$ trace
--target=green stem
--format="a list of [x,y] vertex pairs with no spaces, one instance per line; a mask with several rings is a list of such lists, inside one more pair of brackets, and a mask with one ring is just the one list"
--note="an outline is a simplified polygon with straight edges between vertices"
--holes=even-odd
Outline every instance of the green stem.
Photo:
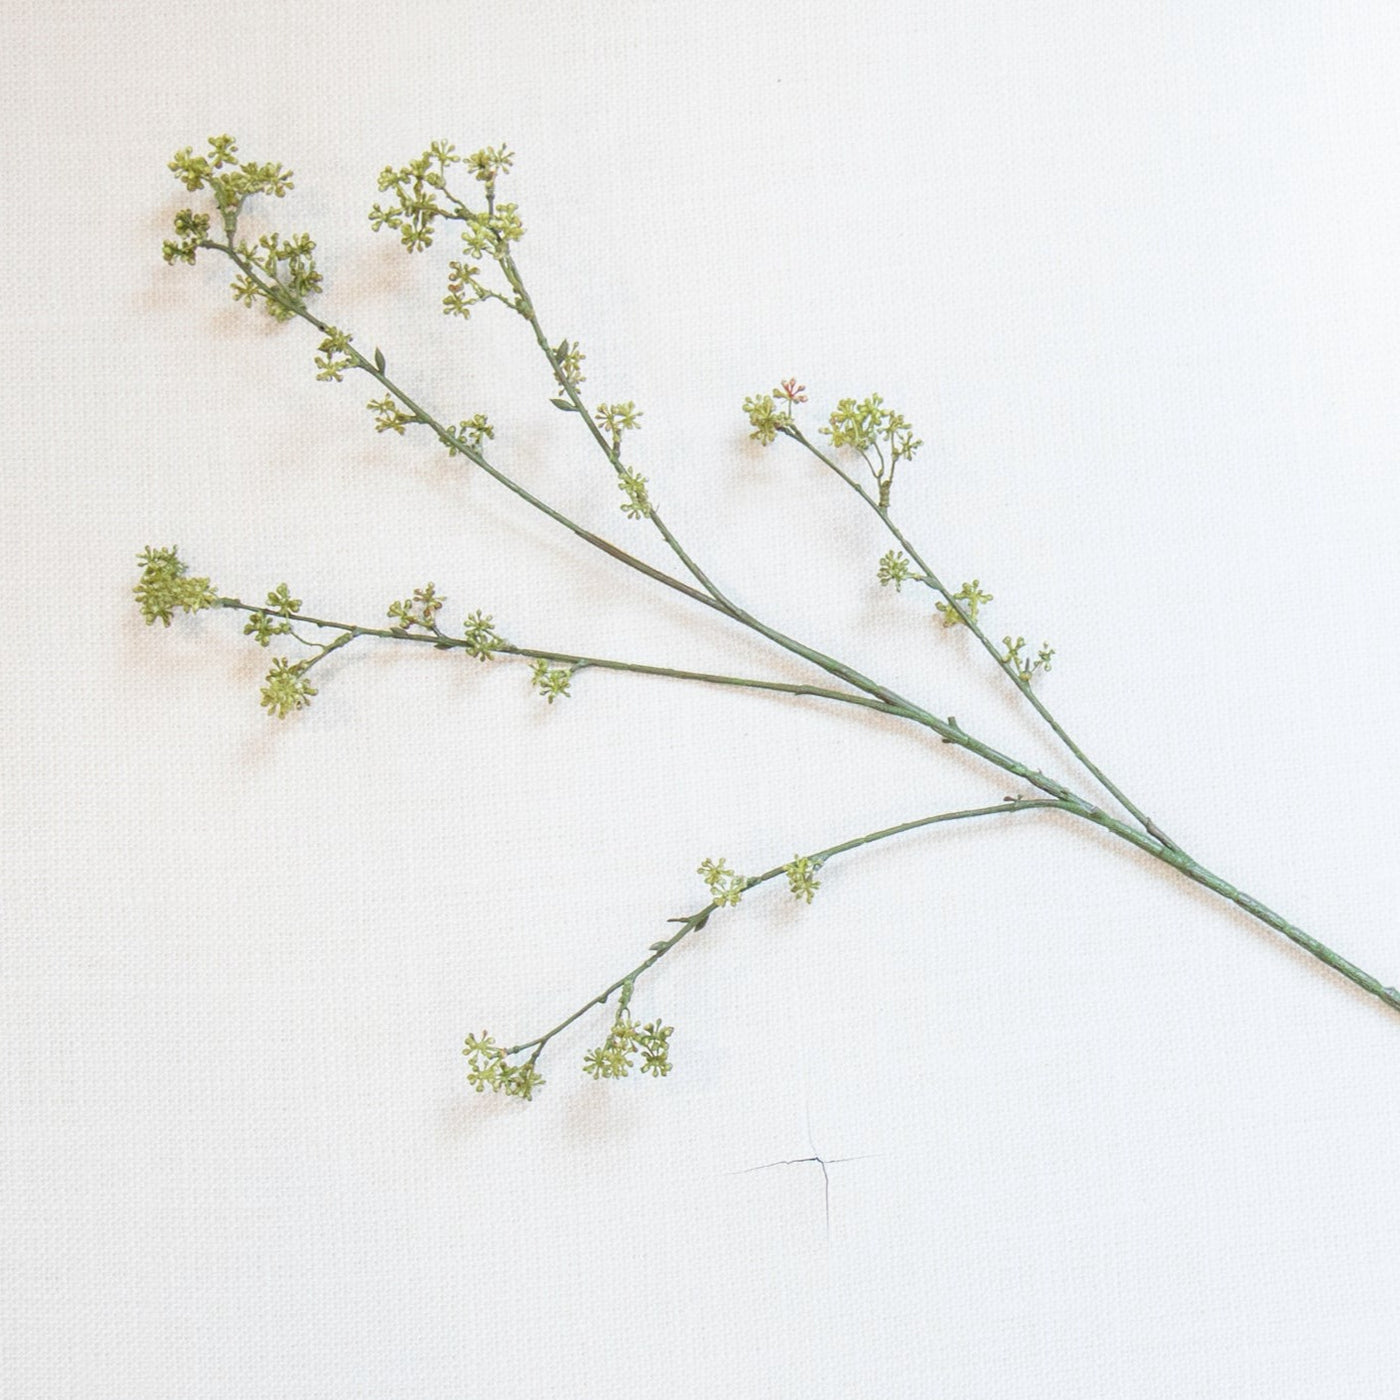
[[940,579],[894,522],[886,506],[872,497],[794,425],[790,425],[783,431],[806,448],[855,491],[874,512],[922,574],[921,582],[940,594],[991,657],[1076,759],[1150,834],[1169,848],[1178,849],[1176,845],[1089,757],[1051,713],[1030,685],[989,638],[962,603]]
[[[559,362],[537,316],[509,247],[503,247],[498,261],[517,299],[515,308],[529,323],[539,346],[549,363],[556,382],[587,426],[591,435],[619,477],[625,472],[618,445],[607,440],[584,404],[576,386],[562,372]],[[685,568],[714,600],[733,616],[738,616],[737,610],[683,547],[653,507],[647,513],[647,517]]]
[[[503,642],[491,650],[496,653],[569,665],[581,669],[592,668],[779,693],[801,697],[817,698],[867,708],[902,718],[915,718],[911,713],[872,697],[803,684],[787,683],[697,671],[525,647]],[[342,632],[342,636],[320,650],[318,655],[305,663],[305,669],[319,662],[326,654],[359,637],[425,644],[439,650],[473,650],[472,642],[438,631],[412,632],[402,628],[380,628],[315,617],[301,612],[280,612],[265,605],[255,606],[233,597],[219,597],[219,607],[247,613],[263,613],[284,620]]]
[[[603,1005],[626,984],[632,983],[669,953],[692,933],[704,928],[713,914],[724,906],[716,899],[687,916],[669,921],[682,925],[675,934],[652,945],[649,955],[630,971],[614,981],[541,1036],[511,1047],[505,1054],[513,1056],[532,1049],[531,1061],[535,1060],[545,1045],[595,1006]],[[1019,799],[988,807],[941,813],[871,832],[811,854],[808,859],[820,867],[832,858],[880,841],[935,824],[985,816],[999,815],[1044,808],[1074,810],[1071,803],[1047,799]],[[784,875],[786,865],[779,865],[745,881],[744,892]]]
[[1378,998],[1394,1010],[1400,1011],[1400,990],[1384,984],[1255,898],[1241,891],[1175,846],[1143,833],[1098,808],[1077,813],[1177,870],[1187,878],[1233,903],[1248,914],[1278,932],[1365,991]]
[[[941,813],[866,834],[814,853],[808,858],[819,867],[832,858],[888,838],[939,823],[1040,809],[1059,810],[1094,823],[1175,869],[1193,881],[1232,902],[1291,941],[1394,1010],[1400,1011],[1400,990],[1384,984],[1260,902],[1241,891],[1188,856],[1100,810],[1071,799],[1012,799],[995,806]],[[686,917],[670,921],[682,925],[674,935],[653,945],[648,956],[541,1036],[512,1047],[505,1053],[513,1056],[531,1049],[530,1063],[535,1061],[546,1044],[594,1007],[604,1005],[614,993],[646,972],[691,934],[705,927],[710,917],[722,907],[720,900],[713,900]],[[744,882],[745,891],[772,880],[785,873],[787,866],[776,866]]]
[[[319,648],[316,655],[302,663],[301,671],[303,675],[333,652],[347,645],[359,635],[364,635],[353,631],[346,631],[340,636]],[[221,605],[228,606],[226,600],[220,599]]]

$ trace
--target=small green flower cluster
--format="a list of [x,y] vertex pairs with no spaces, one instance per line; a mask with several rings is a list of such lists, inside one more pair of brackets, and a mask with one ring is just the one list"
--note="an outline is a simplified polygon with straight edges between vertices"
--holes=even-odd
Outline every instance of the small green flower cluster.
[[472,307],[496,295],[479,280],[480,266],[452,259],[449,263],[447,294],[442,301],[443,313],[469,319]]
[[[464,225],[461,235],[465,251],[474,259],[488,257],[501,264],[508,259],[510,245],[522,238],[525,230],[515,203],[496,204],[496,183],[512,165],[513,155],[505,146],[483,148],[466,157],[458,156],[452,143],[437,141],[418,157],[402,167],[386,167],[379,177],[379,189],[394,194],[394,203],[373,205],[368,218],[376,231],[386,227],[396,230],[409,252],[425,250],[434,242],[436,220],[447,219]],[[499,300],[518,311],[523,310],[520,298],[489,287],[482,281],[480,263],[457,258],[449,262],[447,292],[442,301],[443,314],[469,318],[473,307],[489,299]],[[474,210],[447,188],[448,169],[462,163],[485,187],[486,209]]]
[[795,405],[806,402],[805,386],[797,384],[795,378],[784,381],[768,394],[750,396],[745,399],[743,407],[752,428],[751,438],[766,446],[772,443],[779,433],[789,433],[795,430],[792,410]]
[[477,181],[486,185],[489,198],[493,194],[496,182],[499,176],[507,172],[513,163],[514,154],[503,145],[496,147],[485,147],[473,153],[465,159],[465,166],[472,171]]
[[1033,659],[1023,654],[1027,644],[1024,637],[1018,637],[1014,639],[1008,635],[1002,639],[1007,649],[1002,661],[1012,667],[1023,684],[1029,685],[1037,672],[1050,670],[1054,651],[1047,643],[1043,643],[1039,651]]
[[453,437],[447,441],[449,456],[456,456],[463,452],[463,445],[474,452],[479,452],[487,439],[494,439],[495,431],[485,414],[477,413],[470,419],[459,422],[453,430]]
[[[267,594],[266,609],[253,612],[243,630],[245,635],[251,635],[260,646],[267,648],[273,636],[291,633],[291,624],[285,618],[301,609],[302,600],[291,597],[287,584],[283,583]],[[281,619],[274,622],[274,616]]]
[[555,366],[556,377],[563,388],[576,390],[586,380],[581,371],[581,365],[586,356],[577,342],[565,339],[552,351],[552,359]]
[[778,409],[771,395],[749,396],[744,401],[743,408],[753,430],[749,436],[764,446],[771,444],[779,433],[787,430],[792,424],[791,415]]
[[287,321],[304,308],[307,297],[321,291],[323,280],[312,255],[316,244],[307,233],[285,240],[275,233],[262,235],[256,244],[240,243],[238,250],[241,259],[264,274],[265,280],[245,271],[230,284],[234,299],[249,307],[261,301],[269,314],[278,321]]
[[[214,246],[232,253],[242,272],[230,285],[235,298],[250,307],[260,300],[275,319],[286,320],[304,309],[306,298],[322,289],[322,278],[312,255],[315,245],[307,233],[285,240],[275,233],[263,235],[255,244],[244,241],[233,247],[241,206],[252,195],[267,194],[280,198],[292,188],[292,175],[278,163],[235,162],[236,144],[231,136],[210,137],[208,156],[195,156],[189,146],[177,152],[168,167],[190,192],[208,188],[224,226],[229,246],[209,244],[210,216],[187,209],[178,212],[174,221],[175,240],[163,243],[164,260],[194,263],[198,248]],[[321,377],[340,377],[324,372]]]
[[356,367],[356,361],[351,357],[350,346],[353,336],[333,326],[329,326],[318,348],[323,353],[315,357],[318,380],[342,382],[345,371]]
[[[191,193],[208,187],[231,236],[241,205],[252,195],[268,194],[281,199],[293,186],[292,172],[275,163],[235,162],[237,147],[234,138],[226,134],[208,138],[208,156],[194,156],[192,147],[186,147],[177,152],[167,166]],[[177,216],[176,229],[180,232],[180,217],[190,215],[190,211],[182,211],[182,216]]]
[[403,436],[407,426],[419,421],[417,415],[411,411],[404,411],[391,395],[386,394],[383,398],[369,401],[366,406],[376,414],[375,427],[376,432],[392,431]]
[[137,558],[142,568],[140,579],[132,590],[148,626],[159,620],[168,628],[177,609],[192,613],[219,605],[218,594],[207,577],[189,577],[187,565],[179,558],[175,546],[168,549],[147,547]]
[[312,662],[306,660],[293,662],[287,658],[279,657],[274,659],[261,692],[261,704],[271,715],[283,720],[294,712],[309,706],[311,697],[319,693],[303,675]]
[[487,660],[506,643],[494,629],[492,617],[478,611],[469,615],[463,622],[467,653],[475,659],[482,661]]
[[863,454],[878,448],[882,442],[889,448],[892,461],[912,458],[922,442],[913,438],[911,427],[903,416],[884,408],[881,395],[873,394],[858,402],[851,398],[841,400],[830,416],[829,423],[818,431],[830,437],[834,448],[848,447]]
[[815,878],[821,867],[821,862],[810,857],[794,856],[793,861],[784,867],[784,873],[788,879],[790,893],[796,898],[810,904],[816,891],[822,882]]
[[604,403],[598,405],[594,415],[595,421],[600,429],[611,437],[614,453],[618,450],[623,435],[626,431],[637,430],[640,426],[639,420],[642,414],[631,400],[625,403],[608,404]]
[[528,1100],[532,1098],[534,1090],[545,1082],[536,1069],[534,1056],[519,1064],[508,1063],[506,1049],[496,1045],[492,1036],[483,1030],[481,1037],[468,1035],[462,1053],[469,1058],[468,1081],[479,1094],[489,1089],[494,1093],[502,1093]]
[[716,906],[737,906],[749,884],[748,879],[737,874],[729,867],[724,859],[706,858],[696,871],[704,879]]
[[865,460],[877,483],[879,506],[888,507],[895,470],[900,460],[911,460],[923,442],[914,438],[912,427],[902,415],[885,408],[881,396],[872,393],[865,400],[842,399],[820,432],[830,438],[833,448],[849,448],[859,453]]
[[[623,465],[620,454],[623,434],[639,429],[642,413],[631,400],[624,403],[600,403],[594,413],[595,425],[610,439],[610,454],[618,479],[618,485],[625,498],[620,508],[632,521],[647,518],[653,513],[646,477]],[[558,369],[555,376],[567,387],[581,381],[581,376],[572,381],[566,379],[569,363],[568,342],[564,342],[554,353]],[[556,406],[566,410],[575,409],[574,403],[567,399],[555,399]],[[574,373],[583,355],[573,346]]]
[[[967,619],[973,624],[977,623],[981,606],[992,601],[994,596],[980,591],[980,580],[974,579],[969,583],[965,582],[956,594],[952,595],[953,599],[961,604]],[[957,608],[948,603],[939,602],[934,605],[942,620],[942,625],[946,628],[961,624],[966,625],[964,617]]]
[[210,217],[206,214],[197,214],[187,208],[177,213],[174,220],[174,229],[178,241],[164,241],[162,249],[164,260],[168,263],[183,261],[192,265],[196,259],[196,251],[207,240],[210,228]]
[[537,658],[532,665],[532,684],[541,696],[551,705],[556,698],[569,696],[570,692],[569,688],[574,668],[552,668],[547,660]]
[[911,563],[902,551],[890,550],[880,560],[877,574],[880,585],[883,587],[893,583],[897,591],[902,591],[902,583],[914,577]]
[[520,240],[526,232],[515,203],[503,203],[488,212],[468,212],[465,216],[466,227],[462,234],[463,247],[475,257],[489,256],[500,262],[507,254],[510,244]]
[[669,1074],[672,1068],[669,1058],[669,1039],[675,1029],[656,1020],[642,1025],[635,1021],[624,1007],[620,1007],[609,1033],[603,1044],[587,1052],[583,1064],[584,1071],[595,1079],[617,1079],[627,1077],[634,1066],[636,1054],[642,1054],[641,1072],[659,1078]]
[[445,193],[447,167],[461,162],[452,143],[434,140],[429,149],[403,167],[385,167],[379,176],[378,187],[381,193],[392,191],[397,201],[386,208],[375,202],[369,214],[371,225],[376,231],[386,226],[399,232],[404,246],[410,251],[422,251],[433,243],[433,225],[438,218],[449,216],[450,211],[437,202],[439,194]]
[[648,484],[646,478],[629,469],[620,469],[618,477],[618,485],[626,497],[621,506],[622,511],[630,519],[636,520],[648,517],[652,514],[652,507],[648,492]]
[[423,588],[415,589],[411,598],[394,602],[387,610],[387,615],[396,621],[399,627],[407,632],[416,626],[437,634],[439,630],[436,619],[446,600],[436,593],[434,584],[430,582]]

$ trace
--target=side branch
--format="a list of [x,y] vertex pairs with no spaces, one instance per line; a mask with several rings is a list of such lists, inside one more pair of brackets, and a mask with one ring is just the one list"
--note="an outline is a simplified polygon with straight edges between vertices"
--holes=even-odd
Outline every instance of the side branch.
[[[532,1051],[527,1062],[532,1065],[547,1044],[595,1006],[601,1006],[624,987],[629,987],[691,934],[704,928],[712,915],[725,905],[738,902],[732,897],[714,899],[693,913],[670,921],[681,926],[675,934],[652,945],[648,956],[541,1036],[510,1047],[505,1053],[512,1056]],[[1082,816],[1084,811],[1073,803],[1056,799],[1017,799],[986,807],[940,813],[862,835],[811,854],[807,859],[812,868],[819,868],[832,858],[878,842],[935,824],[1042,809],[1066,810]],[[780,865],[745,880],[740,888],[745,892],[782,876],[789,867]]]
[[950,591],[893,521],[887,506],[873,496],[791,423],[781,430],[804,447],[848,485],[879,518],[886,529],[920,571],[919,581],[939,594],[1030,704],[1076,759],[1142,826],[1147,833],[1170,849],[1180,849],[1086,754],[1056,719],[1030,685],[1001,653],[960,599]]
[[[492,653],[561,664],[580,670],[592,668],[828,700],[858,706],[902,718],[917,718],[911,712],[866,695],[809,685],[711,673],[521,646],[505,642],[492,646]],[[402,627],[374,627],[316,617],[300,611],[277,611],[265,605],[256,606],[234,597],[218,597],[217,605],[229,610],[271,616],[277,620],[337,631],[342,635],[319,652],[306,668],[354,638],[372,638],[429,645],[437,650],[462,650],[477,656],[479,645],[467,638],[456,637],[440,630],[413,631]],[[296,638],[309,647],[317,644]]]
[[[624,476],[625,470],[617,444],[609,443],[587,410],[576,385],[563,373],[559,360],[544,331],[513,256],[507,249],[502,249],[499,265],[516,295],[514,307],[529,324],[559,386],[576,413],[581,418],[616,474]],[[725,611],[737,616],[738,610],[685,549],[653,507],[649,507],[645,514],[686,570]]]
[[[483,452],[449,429],[391,380],[380,365],[348,344],[343,353],[353,368],[368,374],[407,409],[413,421],[430,428],[443,444],[453,451],[465,456],[488,475],[525,502],[591,545],[630,568],[716,611],[727,613],[727,609],[707,594],[647,563],[579,524],[536,496],[490,462]],[[205,240],[197,246],[226,255],[255,286],[271,299],[275,292],[248,260],[231,244]],[[289,304],[289,312],[328,336],[334,328],[309,310],[302,301]]]

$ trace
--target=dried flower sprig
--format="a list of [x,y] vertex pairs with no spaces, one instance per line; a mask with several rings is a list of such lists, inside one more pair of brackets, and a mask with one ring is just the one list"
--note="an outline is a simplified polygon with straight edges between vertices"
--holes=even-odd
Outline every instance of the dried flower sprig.
[[[244,206],[256,194],[282,198],[292,187],[292,175],[279,164],[241,162],[233,138],[219,135],[201,157],[185,147],[169,166],[188,191],[209,191],[213,210],[181,210],[163,252],[167,262],[191,264],[205,251],[232,263],[234,298],[281,321],[302,320],[317,333],[316,378],[337,384],[356,373],[375,381],[374,428],[401,436],[419,427],[530,506],[633,572],[734,623],[822,673],[821,685],[703,672],[518,645],[505,639],[488,613],[472,611],[457,632],[440,624],[446,601],[430,583],[388,606],[389,626],[338,621],[306,612],[284,582],[257,605],[220,594],[207,577],[194,577],[174,548],[146,548],[134,594],[148,624],[218,607],[246,614],[244,630],[261,648],[287,637],[308,654],[274,658],[260,697],[270,714],[282,720],[306,709],[318,692],[307,674],[333,653],[361,640],[426,644],[438,651],[527,665],[530,685],[548,704],[573,695],[572,683],[583,670],[624,673],[779,693],[878,711],[938,736],[1038,794],[1007,797],[994,805],[937,813],[848,839],[745,877],[714,857],[698,867],[710,897],[700,908],[670,921],[680,927],[650,946],[647,956],[539,1037],[504,1047],[485,1032],[467,1037],[468,1081],[474,1089],[529,1099],[544,1081],[536,1065],[544,1048],[592,1009],[615,1000],[614,1017],[603,1041],[584,1056],[583,1070],[595,1079],[669,1074],[672,1026],[634,1020],[629,1007],[637,981],[684,940],[757,888],[782,877],[796,900],[811,903],[829,861],[872,844],[943,823],[1030,813],[1056,813],[1088,822],[1232,903],[1398,1011],[1400,994],[1190,857],[1088,757],[1031,687],[1055,655],[1047,643],[1031,656],[1024,637],[1007,634],[999,647],[982,627],[981,611],[994,600],[977,579],[950,590],[890,514],[896,470],[923,447],[910,423],[877,394],[841,399],[818,429],[830,448],[818,447],[798,423],[807,388],[791,378],[743,403],[753,439],[765,447],[788,437],[857,494],[894,542],[877,565],[880,585],[919,584],[935,593],[934,616],[944,628],[965,629],[1089,776],[1118,804],[1119,815],[838,659],[767,624],[734,601],[692,556],[662,518],[629,452],[643,413],[630,400],[587,406],[581,397],[583,352],[577,340],[546,336],[513,253],[525,231],[516,204],[497,202],[498,185],[514,157],[503,145],[461,157],[449,142],[436,142],[405,166],[384,168],[378,186],[389,198],[370,210],[372,227],[394,229],[409,252],[424,252],[446,226],[457,226],[463,256],[449,261],[443,311],[466,319],[477,305],[497,301],[526,323],[549,368],[555,408],[576,415],[613,472],[628,518],[649,523],[673,554],[678,573],[655,567],[531,493],[487,452],[496,432],[480,412],[451,426],[389,377],[384,353],[362,354],[349,333],[312,313],[308,301],[325,290],[310,237],[264,233],[251,242],[238,233]],[[474,189],[460,195],[451,188],[453,173],[468,173]]]

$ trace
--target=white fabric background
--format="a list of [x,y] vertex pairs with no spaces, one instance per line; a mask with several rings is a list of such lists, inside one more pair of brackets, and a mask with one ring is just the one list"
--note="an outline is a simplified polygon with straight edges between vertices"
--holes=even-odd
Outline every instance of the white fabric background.
[[448,245],[413,261],[364,222],[378,172],[437,139],[515,147],[525,270],[550,333],[584,341],[591,394],[644,408],[637,452],[669,521],[743,601],[1015,751],[1073,776],[973,653],[930,626],[927,600],[874,586],[884,539],[794,448],[753,449],[738,403],[796,373],[821,405],[877,389],[918,424],[927,446],[899,487],[899,515],[952,581],[978,576],[996,596],[990,623],[1060,649],[1042,694],[1096,757],[1196,855],[1389,981],[1399,976],[1395,710],[1400,327],[1400,23],[1388,4],[944,4],[25,4],[0,15],[4,179],[4,770],[0,1393],[30,1398],[611,1396],[1344,1397],[1393,1395],[1400,1306],[1400,1020],[1324,968],[1156,864],[1052,817],[918,835],[832,866],[810,910],[770,887],[720,919],[638,988],[637,1009],[676,1024],[672,1078],[595,1085],[576,1070],[605,1015],[552,1049],[533,1105],[470,1095],[458,1047],[467,1030],[533,1035],[622,971],[703,895],[694,865],[719,854],[744,871],[917,814],[1000,798],[1004,784],[895,724],[809,704],[591,673],[547,709],[512,668],[366,646],[323,666],[314,708],[278,725],[256,705],[264,655],[222,614],[147,631],[129,599],[140,546],[173,543],[224,590],[252,597],[285,578],[310,607],[366,621],[425,580],[526,643],[803,679],[809,673],[612,567],[418,439],[374,435],[361,384],[316,384],[311,336],[232,306],[222,267],[166,268],[158,244],[185,197],[164,168],[173,149],[222,131],[298,172],[295,194],[250,218],[319,238],[329,291],[320,305],[447,414],[491,413],[500,458],[533,487],[664,563],[549,390],[523,328],[486,309],[465,326],[437,315]]

